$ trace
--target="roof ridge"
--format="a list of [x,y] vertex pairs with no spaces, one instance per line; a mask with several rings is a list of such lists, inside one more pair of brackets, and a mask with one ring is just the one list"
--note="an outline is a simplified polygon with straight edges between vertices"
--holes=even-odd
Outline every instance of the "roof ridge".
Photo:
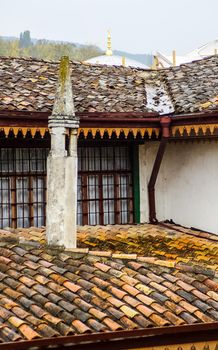
[[[51,60],[41,59],[33,57],[24,57],[6,56],[0,55],[0,60],[16,60],[30,62],[34,63],[35,62],[40,63],[44,63],[55,64],[55,65],[60,63],[60,60]],[[124,70],[128,71],[129,70],[144,71],[148,71],[152,70],[148,68],[132,67],[126,67],[117,65],[109,66],[111,65],[106,65],[104,66],[112,68],[110,67],[116,68],[120,70]],[[88,62],[84,61],[71,60],[70,58],[70,63],[73,64],[79,64],[84,66],[93,67],[101,67],[102,69],[102,65],[100,64],[92,64]]]
[[22,57],[10,56],[6,56],[0,55],[0,60],[15,60],[28,61],[32,61],[46,63],[54,63],[56,64],[60,61],[55,61],[42,59],[31,57]]
[[[178,232],[192,236],[202,238],[200,239],[205,239],[213,242],[217,242],[218,244],[218,238],[217,234],[210,232],[203,231],[199,229],[192,227],[188,227],[177,224],[161,222],[160,221],[159,226],[174,230]],[[185,232],[181,229],[189,230],[190,231]]]
[[178,70],[182,68],[182,66],[190,66],[199,62],[199,64],[204,61],[211,60],[213,58],[217,58],[218,60],[218,55],[216,54],[212,54],[214,55],[208,55],[210,56],[203,57],[200,59],[193,59],[192,61],[184,63],[178,64],[180,65],[174,66],[166,67],[158,69],[159,70],[156,70],[162,72],[160,71],[166,72],[164,71]]

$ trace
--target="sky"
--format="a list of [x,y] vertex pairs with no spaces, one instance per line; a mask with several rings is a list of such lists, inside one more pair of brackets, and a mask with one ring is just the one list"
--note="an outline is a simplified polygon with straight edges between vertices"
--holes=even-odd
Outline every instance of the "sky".
[[133,53],[154,53],[158,51],[165,53],[171,53],[174,48],[178,54],[184,54],[208,42],[218,38],[218,26],[217,22],[218,0],[0,0],[0,36],[19,36],[19,32],[30,29],[31,37],[39,39],[49,39],[96,45],[105,51],[106,45],[107,30],[111,30],[112,42],[112,48]]

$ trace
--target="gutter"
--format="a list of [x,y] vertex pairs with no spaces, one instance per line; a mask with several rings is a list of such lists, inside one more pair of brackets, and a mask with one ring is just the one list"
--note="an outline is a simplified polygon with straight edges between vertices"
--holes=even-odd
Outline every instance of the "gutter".
[[86,349],[88,350],[93,349],[97,350],[108,349],[118,350],[125,349],[136,349],[140,347],[155,347],[155,346],[191,343],[190,346],[195,342],[218,341],[218,322],[214,322],[212,323],[187,325],[179,326],[174,326],[151,328],[128,330],[77,335],[63,336],[59,337],[36,339],[28,341],[19,341],[0,344],[0,350],[17,350],[48,349],[52,348],[57,349]]
[[162,130],[162,137],[160,143],[155,160],[152,171],[150,179],[148,184],[148,188],[149,210],[149,222],[152,224],[157,224],[158,222],[156,215],[155,194],[155,186],[156,182],[159,172],[163,157],[170,134],[170,128],[171,118],[168,116],[164,116],[166,117],[161,117],[160,122]]
[[[93,112],[91,113],[76,113],[80,120],[80,127],[95,127],[99,128],[104,127],[130,127],[128,128],[137,127],[139,128],[144,127],[152,127],[159,128],[160,124],[160,118],[158,114],[154,113],[147,113],[125,112],[111,112],[113,113],[105,112]],[[4,111],[0,110],[0,127],[8,126],[9,127],[32,127],[36,126],[41,127],[48,127],[48,118],[50,114],[49,112],[38,112],[16,111]]]
[[[175,115],[177,114],[169,114],[160,116],[158,113],[138,112],[79,112],[75,114],[80,118],[81,127],[107,127],[125,126],[134,127],[150,126],[159,128],[160,124],[160,120],[167,117],[171,117],[171,126],[176,125],[192,124],[190,123],[198,124],[211,123],[213,124],[218,122],[218,111],[216,112],[202,112],[198,113]],[[19,126],[30,127],[35,126],[48,127],[48,118],[51,112],[21,111],[16,111],[0,110],[0,126]]]

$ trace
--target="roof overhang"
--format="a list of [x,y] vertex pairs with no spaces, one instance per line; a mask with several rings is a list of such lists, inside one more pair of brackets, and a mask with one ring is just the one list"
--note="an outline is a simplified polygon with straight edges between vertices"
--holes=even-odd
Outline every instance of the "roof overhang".
[[[86,138],[91,135],[94,139],[98,134],[102,139],[105,135],[110,138],[114,136],[118,138],[122,135],[126,138],[131,135],[135,138],[139,135],[142,139],[146,136],[149,138],[153,137],[158,138],[161,132],[160,119],[167,115],[161,116],[157,113],[128,112],[88,112],[86,113],[75,113],[80,119],[80,126],[78,135]],[[168,114],[171,120],[170,127],[170,138],[209,137],[218,137],[218,111],[212,111],[210,112],[202,112],[178,115]],[[48,122],[49,112],[10,111],[5,110],[0,112],[0,130],[4,130],[6,137],[11,130],[16,137],[20,130],[24,137],[29,131],[33,137],[38,131],[43,137],[48,130]]]
[[[112,135],[119,137],[122,133],[126,139],[131,134],[135,139],[138,135],[144,137],[146,134],[149,138],[153,135],[158,138],[160,131],[160,124],[159,126],[160,119],[158,113],[138,113],[134,112],[124,113],[94,112],[96,113],[76,113],[80,120],[80,126],[78,135],[87,138],[88,134],[95,138],[98,134],[101,138],[105,136],[112,137]],[[7,137],[10,131],[12,131],[16,137],[20,130],[24,136],[30,131],[33,137],[38,131],[43,137],[48,130],[48,118],[51,113],[45,112],[8,111],[0,111],[0,130],[4,131]]]
[[[170,350],[183,349],[182,346],[186,345],[184,348],[192,350],[196,348],[192,346],[202,345],[197,347],[200,350],[205,350],[204,343],[211,345],[211,349],[216,349],[218,338],[218,322],[215,323],[199,324],[180,326],[176,326],[153,328],[129,330],[124,331],[108,332],[79,335],[67,336],[52,338],[37,339],[29,341],[22,341],[16,342],[16,350],[39,349],[49,349],[49,347],[53,346],[57,349],[63,349],[64,345],[68,349],[88,349],[92,348],[96,349],[111,349],[115,350],[128,349],[143,349],[150,348],[159,350],[161,346],[167,347]],[[0,349],[11,350],[15,347],[14,341],[13,342],[0,344]]]

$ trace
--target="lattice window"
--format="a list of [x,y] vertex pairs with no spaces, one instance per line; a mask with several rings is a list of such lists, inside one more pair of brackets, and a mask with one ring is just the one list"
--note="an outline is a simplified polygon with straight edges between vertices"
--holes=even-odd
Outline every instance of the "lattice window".
[[45,225],[46,190],[46,161],[48,149],[42,148],[1,148],[0,151],[0,227],[4,227],[8,226],[13,227],[19,227],[38,226]]
[[132,176],[130,160],[130,150],[128,146],[111,146],[89,147],[78,147],[78,155],[79,161],[78,168],[79,172],[78,183],[78,224],[82,225],[86,224],[93,225],[102,224],[100,225],[120,223],[133,223],[133,211]]
[[[129,154],[130,150],[128,146],[96,146],[94,147],[78,146],[78,189],[77,220],[79,225],[87,224],[92,225],[100,224],[129,223],[133,223],[133,207],[132,174]],[[46,161],[48,152],[48,148],[0,148],[0,227],[24,227],[45,225],[46,209]]]

